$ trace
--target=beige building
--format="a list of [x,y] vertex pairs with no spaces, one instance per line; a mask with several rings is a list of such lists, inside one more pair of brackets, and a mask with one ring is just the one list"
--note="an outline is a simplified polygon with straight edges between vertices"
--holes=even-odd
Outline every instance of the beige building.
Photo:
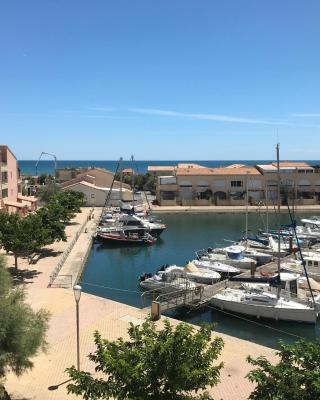
[[[277,172],[276,163],[266,165],[248,166],[240,164],[235,164],[221,168],[209,168],[193,165],[178,165],[173,175],[158,176],[157,193],[157,200],[160,205],[231,205],[246,205],[246,194],[248,190],[249,204],[269,203],[273,205],[277,195]],[[289,198],[295,198],[298,204],[318,204],[320,199],[320,174],[318,170],[306,163],[292,162],[281,162],[280,167],[281,182],[283,190],[288,190]]]
[[[85,181],[80,181],[71,183],[63,187],[63,190],[70,190],[80,192],[84,194],[85,198],[85,205],[92,207],[100,207],[104,206],[110,189],[109,187],[100,187],[92,183]],[[132,201],[133,198],[132,191],[125,188],[122,189],[122,196],[120,188],[113,188],[109,204],[111,206],[120,206],[120,196],[123,201]]]
[[[102,168],[91,168],[87,169],[83,168],[66,168],[64,169],[58,169],[56,173],[58,182],[60,182],[62,188],[76,182],[86,181],[95,185],[99,187],[110,187],[114,178],[114,173],[110,171],[106,170]],[[121,184],[117,180],[113,183],[115,188],[120,188]],[[122,184],[123,188],[130,189],[130,186],[126,184]]]
[[171,166],[148,166],[147,168],[147,172],[151,174],[160,176],[165,175],[170,175],[174,173],[176,168],[177,167]]
[[30,211],[37,209],[37,199],[32,196],[23,196],[21,192],[22,190],[22,184],[18,168],[18,164],[16,158],[7,145],[0,145],[0,212],[17,213],[22,216],[26,215]]

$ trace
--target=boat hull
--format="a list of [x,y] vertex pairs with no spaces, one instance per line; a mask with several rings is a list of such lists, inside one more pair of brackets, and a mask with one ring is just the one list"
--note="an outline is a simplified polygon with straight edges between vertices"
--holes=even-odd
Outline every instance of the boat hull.
[[153,240],[147,239],[143,239],[139,238],[137,239],[120,237],[119,236],[100,232],[96,235],[97,239],[105,243],[114,243],[120,245],[144,245],[151,246],[154,242]]
[[226,310],[234,313],[246,315],[251,316],[258,318],[277,320],[292,321],[313,324],[315,324],[317,320],[317,312],[312,309],[304,309],[298,310],[284,307],[280,308],[276,307],[272,307],[252,305],[245,303],[241,303],[234,301],[226,300],[213,297],[211,300],[211,304],[215,307],[221,310]]

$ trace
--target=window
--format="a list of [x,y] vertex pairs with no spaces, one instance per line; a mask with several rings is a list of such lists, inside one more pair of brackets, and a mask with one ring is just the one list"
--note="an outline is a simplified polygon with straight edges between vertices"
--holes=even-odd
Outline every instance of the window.
[[197,194],[197,198],[200,200],[210,200],[210,199],[212,195],[212,194],[211,190],[207,189],[209,190],[198,192]]
[[91,194],[91,198],[94,199],[95,198],[95,194]]
[[318,267],[318,261],[314,261],[314,267]]
[[8,189],[3,189],[2,192],[2,198],[4,198],[8,197]]
[[161,194],[161,198],[164,200],[175,200],[175,192],[173,191],[162,191]]
[[231,187],[241,187],[243,186],[243,182],[241,181],[231,181]]
[[3,183],[7,183],[8,179],[8,173],[6,172],[2,172],[2,181]]

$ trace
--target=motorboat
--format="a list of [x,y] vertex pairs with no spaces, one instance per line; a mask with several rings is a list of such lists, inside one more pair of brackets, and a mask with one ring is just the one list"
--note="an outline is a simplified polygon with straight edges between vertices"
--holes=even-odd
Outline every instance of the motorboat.
[[175,292],[173,291],[192,289],[197,287],[196,283],[189,280],[184,277],[178,277],[173,274],[157,273],[153,275],[149,273],[147,273],[140,276],[139,281],[140,286],[143,290],[152,291],[150,290],[157,291],[162,293]]
[[96,234],[97,239],[104,242],[121,244],[124,245],[152,245],[155,243],[156,239],[152,236],[146,232],[142,234],[120,230],[119,231],[115,230],[108,232],[98,230]]
[[205,253],[197,252],[196,254],[198,258],[202,261],[213,261],[223,263],[242,269],[249,269],[253,267],[251,266],[256,266],[257,261],[251,258],[244,256],[243,252],[242,247],[238,246],[230,246],[225,248],[223,254],[215,252],[214,249],[209,248]]
[[[303,252],[303,257],[305,264],[306,269],[309,276],[317,281],[320,281],[320,252]],[[281,263],[281,270],[291,272],[298,273],[305,276],[305,271],[301,260],[289,260]]]
[[158,271],[159,274],[171,274],[177,277],[185,277],[190,280],[198,283],[211,284],[215,283],[221,279],[221,274],[211,269],[198,268],[194,263],[190,262],[184,267],[180,267],[175,265],[166,265],[161,267]]
[[220,253],[224,253],[229,250],[235,249],[236,252],[241,253],[246,257],[256,260],[259,265],[261,265],[269,262],[273,259],[273,255],[256,250],[258,249],[251,248],[244,242],[226,248],[214,249],[213,252]]
[[109,232],[115,229],[121,229],[126,232],[134,232],[138,233],[142,230],[147,230],[151,235],[155,237],[159,237],[164,230],[166,229],[166,225],[161,223],[155,222],[150,222],[148,219],[142,218],[134,214],[120,214],[116,222],[112,225],[104,225],[99,227],[99,230],[103,232]]
[[224,276],[232,276],[240,274],[240,269],[233,266],[218,262],[209,260],[208,261],[195,259],[190,262],[195,265],[198,269],[205,269],[215,271],[219,273]]

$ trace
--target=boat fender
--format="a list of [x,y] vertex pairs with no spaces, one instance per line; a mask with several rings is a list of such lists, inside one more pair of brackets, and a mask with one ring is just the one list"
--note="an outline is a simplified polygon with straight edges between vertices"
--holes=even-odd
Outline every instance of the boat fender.
[[194,289],[196,290],[194,291],[196,295],[200,295],[201,293],[202,286],[198,286]]

